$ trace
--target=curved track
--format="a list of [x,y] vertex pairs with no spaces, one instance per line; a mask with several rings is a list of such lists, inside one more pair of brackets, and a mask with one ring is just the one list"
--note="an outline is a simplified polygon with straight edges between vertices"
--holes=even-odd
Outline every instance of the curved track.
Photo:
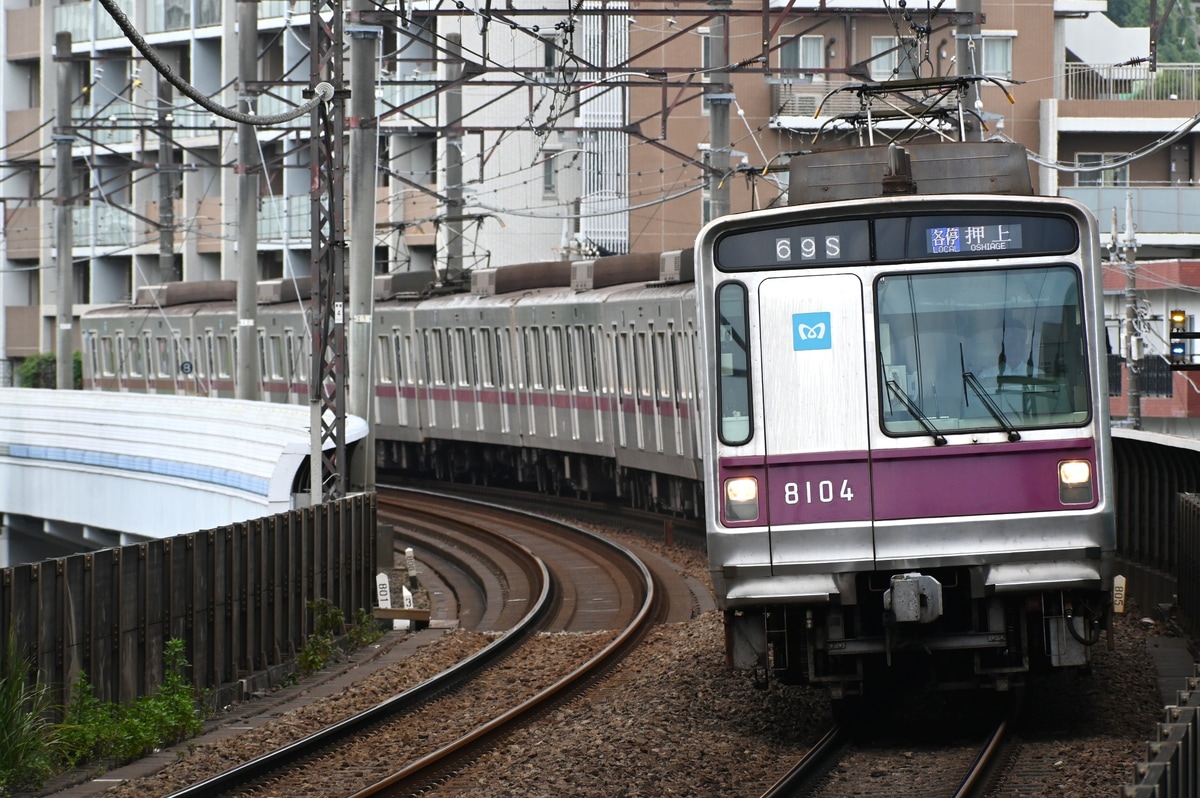
[[[488,596],[475,627],[505,630],[500,637],[464,662],[417,687],[299,741],[174,794],[181,797],[233,794],[309,794],[331,790],[339,794],[406,794],[445,777],[446,772],[515,723],[564,695],[583,680],[596,677],[633,645],[654,619],[655,591],[649,570],[629,552],[581,529],[492,506],[472,505],[431,496],[398,499],[381,497],[381,515],[402,510],[408,541],[425,540],[451,568],[441,576],[467,621],[475,593]],[[545,647],[546,635],[534,632],[573,632],[568,641],[589,634],[591,650],[581,666],[576,658],[543,684],[517,690],[511,675],[501,675],[499,685],[487,683],[488,672],[532,673],[538,666],[521,664],[522,651]],[[422,737],[424,749],[414,748],[409,734],[398,747],[392,742],[415,727],[445,730],[446,720],[470,714],[482,716],[466,731]],[[466,701],[472,712],[456,708],[455,701]]]

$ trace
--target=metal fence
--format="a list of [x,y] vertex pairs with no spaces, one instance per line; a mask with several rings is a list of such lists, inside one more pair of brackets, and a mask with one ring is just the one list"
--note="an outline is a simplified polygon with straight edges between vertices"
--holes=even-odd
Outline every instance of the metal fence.
[[1147,744],[1148,759],[1134,766],[1136,780],[1134,784],[1123,787],[1119,795],[1123,798],[1195,798],[1200,792],[1200,769],[1197,764],[1200,757],[1200,679],[1193,677],[1188,680],[1188,690],[1179,692],[1180,704],[1166,707],[1164,721],[1157,726],[1157,740]]
[[164,644],[173,637],[184,641],[193,684],[216,702],[243,697],[258,673],[291,660],[314,628],[309,602],[323,597],[351,620],[359,609],[370,609],[374,599],[376,511],[375,494],[362,494],[341,500],[216,529],[0,570],[0,642],[14,632],[19,649],[36,664],[42,680],[52,688],[56,704],[66,705],[70,688],[84,671],[98,700],[128,702],[155,689],[162,682]]

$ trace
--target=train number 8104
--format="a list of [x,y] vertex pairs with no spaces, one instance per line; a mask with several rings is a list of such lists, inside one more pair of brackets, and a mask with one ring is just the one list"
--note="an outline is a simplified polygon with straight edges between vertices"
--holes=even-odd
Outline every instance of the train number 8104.
[[[848,501],[853,501],[854,495],[847,479],[843,479],[836,496],[834,482],[830,480],[821,480],[815,484],[816,490],[814,491],[814,483],[810,481],[803,482],[803,502],[811,505],[815,500],[821,503],[832,503],[838,498]],[[789,482],[784,485],[784,495],[785,503],[789,505],[799,504],[801,500],[801,483]]]

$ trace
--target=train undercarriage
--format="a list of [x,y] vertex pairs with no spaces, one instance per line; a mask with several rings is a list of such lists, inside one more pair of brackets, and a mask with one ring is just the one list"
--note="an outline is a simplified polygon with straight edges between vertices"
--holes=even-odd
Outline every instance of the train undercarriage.
[[696,518],[703,508],[702,486],[698,480],[621,466],[614,459],[548,450],[436,440],[417,443],[384,440],[377,444],[377,466],[381,469],[394,470],[448,482],[517,487],[545,494],[571,496],[591,501],[607,501],[641,510],[689,518]]
[[[1006,691],[1023,685],[1027,676],[1062,668],[1085,668],[1090,661],[1090,649],[1104,638],[1111,616],[1107,593],[1089,590],[1056,590],[971,596],[969,568],[922,573],[859,574],[855,604],[838,602],[816,605],[784,604],[725,612],[726,649],[732,668],[750,672],[757,682],[805,683],[828,686],[834,699],[861,695],[865,686],[896,682],[928,690],[979,689]],[[933,578],[943,587],[936,612],[927,599],[923,580]]]

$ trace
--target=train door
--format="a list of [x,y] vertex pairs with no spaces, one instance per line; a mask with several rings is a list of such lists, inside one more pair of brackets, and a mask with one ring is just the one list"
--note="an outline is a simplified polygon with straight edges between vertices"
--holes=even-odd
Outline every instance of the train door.
[[650,345],[652,350],[651,365],[651,381],[655,451],[662,454],[666,448],[666,438],[663,427],[666,419],[674,418],[670,408],[674,393],[673,376],[667,332],[652,329]]
[[873,565],[867,386],[862,284],[858,276],[846,274],[813,274],[766,279],[759,288],[762,407],[762,424],[767,462],[767,487],[773,567],[833,561],[858,561],[864,569]]

